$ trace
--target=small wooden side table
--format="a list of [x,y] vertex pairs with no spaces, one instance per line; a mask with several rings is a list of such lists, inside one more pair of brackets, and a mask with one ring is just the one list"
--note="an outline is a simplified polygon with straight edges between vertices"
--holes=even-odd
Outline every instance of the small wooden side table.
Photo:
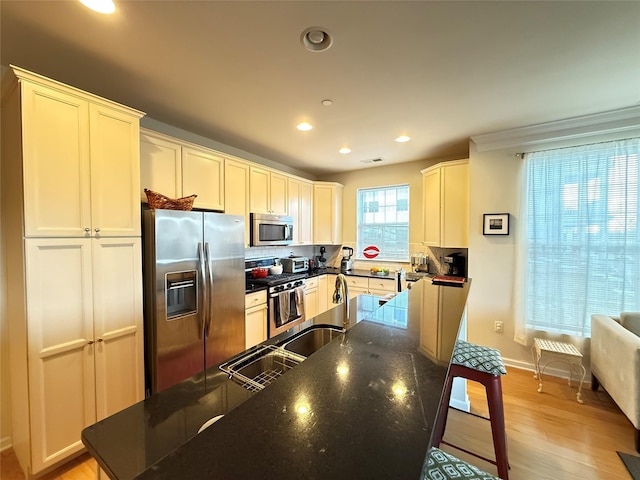
[[[573,371],[575,370],[577,374],[582,373],[576,398],[579,403],[583,403],[581,396],[581,390],[586,374],[586,370],[582,363],[583,354],[573,345],[568,343],[537,338],[534,338],[534,343],[532,351],[535,368],[534,378],[539,380],[538,392],[543,392],[542,376],[547,365],[553,362],[563,362],[569,365],[569,386],[571,386]],[[546,361],[540,369],[540,363],[542,355],[545,355]]]

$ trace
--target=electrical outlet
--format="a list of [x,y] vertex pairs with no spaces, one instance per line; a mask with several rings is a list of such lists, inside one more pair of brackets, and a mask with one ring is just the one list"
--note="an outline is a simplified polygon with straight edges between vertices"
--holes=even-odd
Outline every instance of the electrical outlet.
[[499,321],[496,321],[494,324],[494,331],[498,333],[502,333],[503,331],[503,322]]

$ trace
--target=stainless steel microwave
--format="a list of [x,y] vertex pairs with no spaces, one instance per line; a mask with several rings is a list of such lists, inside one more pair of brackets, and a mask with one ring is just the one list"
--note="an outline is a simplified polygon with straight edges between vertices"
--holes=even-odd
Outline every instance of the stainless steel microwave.
[[250,246],[289,245],[293,242],[293,217],[290,216],[254,213],[251,213],[251,226],[250,233],[251,239]]

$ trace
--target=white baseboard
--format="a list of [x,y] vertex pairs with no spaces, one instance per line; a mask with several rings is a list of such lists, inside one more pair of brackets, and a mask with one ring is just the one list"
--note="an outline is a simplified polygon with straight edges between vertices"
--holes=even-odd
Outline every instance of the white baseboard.
[[7,436],[7,437],[0,438],[0,452],[12,447],[12,441],[11,437]]

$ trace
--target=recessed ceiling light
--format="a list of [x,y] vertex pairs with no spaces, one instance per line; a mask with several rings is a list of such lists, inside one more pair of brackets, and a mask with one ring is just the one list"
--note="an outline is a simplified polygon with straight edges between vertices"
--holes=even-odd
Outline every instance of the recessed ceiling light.
[[324,106],[331,106],[333,102],[329,99],[325,99],[320,103]]
[[80,0],[81,3],[87,7],[99,13],[106,14],[110,14],[115,12],[115,5],[113,0]]
[[333,41],[331,35],[323,27],[309,27],[302,32],[301,41],[304,47],[308,50],[314,52],[318,52],[326,50],[331,46]]
[[346,147],[343,147],[339,149],[339,153],[343,154],[347,154],[351,153],[352,150],[350,148]]
[[405,135],[401,135],[394,140],[399,143],[403,143],[407,142],[411,139],[410,137]]
[[302,123],[298,124],[296,128],[301,131],[308,131],[312,129],[313,127],[312,125],[307,122],[300,122]]

